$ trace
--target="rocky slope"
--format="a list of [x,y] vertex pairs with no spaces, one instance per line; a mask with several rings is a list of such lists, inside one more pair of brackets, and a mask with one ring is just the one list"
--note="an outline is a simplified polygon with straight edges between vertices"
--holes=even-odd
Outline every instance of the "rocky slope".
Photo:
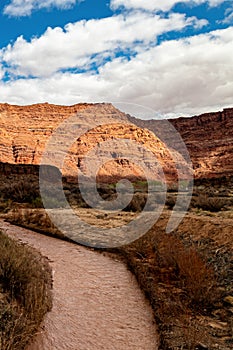
[[188,149],[194,166],[196,177],[217,177],[231,175],[233,174],[233,108],[231,109],[225,109],[222,111],[214,113],[205,114],[187,119],[188,118],[181,118],[171,121],[174,126],[180,133]]
[[[233,175],[233,108],[229,108],[218,112],[202,114],[202,115],[189,118],[184,118],[170,119],[169,121],[174,128],[178,131],[185,143],[189,152],[193,164],[195,176],[197,178],[212,178]],[[173,139],[172,130],[169,132],[164,129],[164,121],[158,121],[154,120],[142,121],[131,117],[130,120],[140,127],[147,127],[158,135],[162,140],[166,140],[166,143],[171,146],[175,144],[177,149],[179,148],[178,141]]]
[[[102,155],[106,153],[116,158],[114,161],[109,161],[102,167],[98,177],[108,181],[110,176],[114,182],[120,173],[122,176],[142,178],[140,167],[140,160],[145,159],[144,148],[150,151],[161,165],[168,181],[177,177],[175,163],[182,167],[184,160],[177,152],[173,152],[173,159],[167,147],[179,149],[181,144],[180,134],[188,149],[195,171],[195,177],[200,178],[205,177],[209,178],[233,174],[232,156],[233,152],[233,127],[232,123],[233,109],[226,109],[221,112],[206,114],[189,118],[173,119],[169,122],[152,120],[143,121],[122,113],[110,104],[79,104],[72,106],[59,106],[46,103],[29,106],[15,106],[7,104],[0,104],[0,161],[15,164],[39,164],[46,144],[53,131],[65,120],[69,117],[78,114],[80,123],[85,126],[87,130],[91,128],[85,135],[81,135],[72,145],[65,160],[64,173],[77,174],[77,164],[80,170],[85,176],[86,172],[84,155],[90,160],[91,165],[96,158],[99,150],[105,141],[111,142],[111,149],[102,151]],[[132,150],[130,146],[124,155],[118,140],[127,138],[138,144],[138,156],[139,161],[136,166],[129,162],[126,158],[132,158]],[[160,176],[161,169],[154,163],[149,160],[148,168],[156,177]],[[97,150],[88,155],[92,147],[96,146]],[[98,127],[100,119],[104,126]],[[51,154],[51,159],[56,158],[56,154]],[[186,177],[186,173],[181,171],[183,177]],[[175,138],[175,130],[179,132]],[[116,159],[119,157],[123,158],[123,160]]]
[[38,104],[30,106],[17,106],[6,104],[0,104],[0,161],[15,164],[36,164],[40,163],[41,156],[43,152],[46,141],[53,131],[64,119],[77,112],[85,109],[87,105],[82,104],[69,107],[46,104]]
[[[144,175],[140,164],[146,164],[148,172],[147,176],[151,179],[161,179],[164,173],[166,180],[170,182],[178,179],[176,166],[178,162],[181,168],[185,168],[185,161],[176,151],[171,155],[167,147],[151,132],[129,123],[126,115],[118,110],[110,104],[98,104],[92,105],[80,104],[69,107],[43,104],[22,107],[3,104],[0,107],[0,161],[15,164],[40,164],[46,144],[53,131],[64,121],[73,116],[78,115],[78,119],[69,126],[72,136],[63,138],[67,133],[63,126],[54,139],[55,144],[59,138],[59,146],[53,147],[48,151],[48,158],[61,169],[58,160],[60,153],[56,153],[56,147],[67,146],[66,142],[71,143],[68,150],[62,169],[64,176],[77,176],[77,165],[82,175],[89,176],[84,160],[84,156],[90,163],[90,168],[93,169],[97,158],[105,157],[105,164],[99,169],[98,178],[100,182],[110,181],[114,182],[120,178],[126,178],[142,180]],[[76,126],[78,131],[83,130],[78,138],[73,140]],[[186,171],[181,171],[183,178],[187,177]],[[124,138],[131,141],[125,143]],[[95,148],[91,154],[87,152]],[[63,147],[60,148],[64,154]],[[104,125],[99,126],[99,122]],[[83,134],[85,128],[87,132]]]
[[178,179],[176,164],[180,164],[181,176],[186,179],[188,175],[186,171],[185,162],[178,152],[171,154],[165,144],[150,131],[144,128],[140,128],[128,123],[107,124],[103,126],[99,126],[89,131],[84,135],[77,139],[73,146],[70,150],[67,163],[65,163],[65,168],[71,171],[72,165],[77,163],[80,173],[88,176],[88,165],[91,170],[95,168],[96,159],[104,160],[104,165],[100,166],[97,178],[99,182],[107,182],[111,181],[115,182],[123,178],[127,178],[133,180],[144,180],[145,176],[142,169],[146,169],[146,175],[148,179],[155,180],[162,180],[164,175],[168,183]]

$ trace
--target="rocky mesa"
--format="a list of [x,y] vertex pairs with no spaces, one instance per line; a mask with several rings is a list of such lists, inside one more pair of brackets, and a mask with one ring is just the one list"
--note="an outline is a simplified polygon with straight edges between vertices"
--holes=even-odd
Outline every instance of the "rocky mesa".
[[173,135],[174,132],[173,127],[179,133],[187,148],[193,165],[195,178],[215,178],[229,176],[233,176],[233,108],[229,108],[219,112],[207,113],[197,116],[189,117],[182,117],[168,120],[169,124],[164,122],[163,120],[147,120],[145,121],[130,117],[129,118],[132,122],[141,127],[145,127],[151,130],[159,137],[167,143],[168,147],[175,147],[179,151],[179,139],[175,139]]
[[[162,169],[167,180],[171,181],[177,178],[177,164],[183,178],[187,177],[184,158],[174,149],[179,150],[178,140],[173,140],[173,133],[167,131],[168,123],[162,120],[141,120],[130,116],[118,110],[111,104],[106,103],[94,104],[79,104],[71,106],[60,106],[44,103],[28,106],[15,106],[7,104],[0,104],[0,161],[13,164],[40,164],[45,147],[50,137],[59,125],[71,117],[77,115],[80,126],[85,132],[78,136],[70,147],[65,159],[63,171],[67,173],[75,174],[79,171],[86,176],[87,170],[84,160],[89,159],[90,164],[94,164],[96,157],[100,154],[107,157],[111,156],[112,160],[107,161],[98,173],[99,181],[116,181],[119,177],[138,178],[143,178],[140,166],[140,159],[145,159],[145,149],[155,156],[155,162],[148,160],[148,169],[155,178],[160,178]],[[186,145],[192,161],[196,178],[202,178],[219,177],[233,174],[232,156],[233,152],[233,128],[232,123],[233,109],[226,109],[221,112],[205,114],[188,118],[170,119],[169,124],[173,129],[178,131]],[[122,150],[120,141],[127,139],[139,145],[136,157],[132,158],[132,148]],[[138,156],[139,162],[135,164],[127,159],[136,159]],[[103,150],[102,145],[109,142],[109,147]],[[51,159],[55,159],[57,154],[51,154]]]
[[[80,104],[68,107],[45,104],[40,104],[29,106],[14,106],[6,104],[0,105],[0,144],[1,152],[0,161],[5,163],[18,164],[39,164],[44,161],[43,154],[47,152],[49,160],[62,171],[63,175],[71,179],[81,174],[85,177],[97,176],[98,182],[115,182],[122,178],[127,178],[133,180],[145,180],[144,168],[140,166],[145,164],[148,172],[146,177],[152,180],[163,180],[164,176],[167,182],[177,181],[178,176],[176,165],[179,164],[182,176],[187,179],[185,160],[176,152],[171,152],[164,143],[149,130],[137,126],[129,122],[127,115],[118,110],[110,104],[101,104]],[[89,163],[89,169],[94,170],[97,158],[105,160],[100,166],[97,173],[89,173],[87,165]],[[45,151],[46,144],[56,129],[57,131],[53,139],[55,143],[50,149]],[[59,161],[61,153],[64,160],[61,167]]]
[[233,176],[233,108],[229,108],[215,113],[208,113],[190,118],[179,118],[171,121],[171,122],[181,135],[186,145],[192,160],[193,166],[195,170],[195,176],[198,178],[205,178],[227,176]]

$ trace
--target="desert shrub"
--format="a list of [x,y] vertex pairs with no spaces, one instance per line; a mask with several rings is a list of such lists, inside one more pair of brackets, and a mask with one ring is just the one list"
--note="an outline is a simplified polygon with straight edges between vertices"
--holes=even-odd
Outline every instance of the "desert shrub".
[[209,266],[206,263],[194,247],[188,247],[184,246],[180,239],[171,234],[162,236],[156,248],[157,254],[160,267],[164,267],[168,274],[168,280],[175,280],[179,282],[179,287],[183,289],[185,292],[188,303],[193,304],[197,307],[207,307],[213,304],[217,297],[216,288],[216,281],[213,269]]
[[192,201],[191,206],[197,208],[204,210],[213,212],[217,212],[224,208],[228,203],[228,201],[226,201],[226,199],[218,197],[210,197],[206,194],[201,194],[197,197],[194,197]]
[[42,200],[40,196],[39,196],[35,198],[31,201],[31,204],[34,209],[35,208],[43,208],[43,204]]
[[124,211],[135,212],[141,212],[145,207],[147,203],[147,205],[147,210],[153,210],[159,206],[164,204],[164,196],[163,194],[158,192],[154,195],[153,199],[154,200],[149,202],[152,204],[148,205],[147,202],[148,201],[148,197],[147,193],[144,193],[136,192],[133,197],[130,203],[124,209]]
[[6,183],[1,185],[0,187],[0,191],[1,195],[4,200],[10,200],[21,203],[31,203],[36,198],[40,196],[39,187],[37,183],[32,181],[19,180],[19,181],[10,182],[6,182]]
[[46,209],[29,209],[26,208],[22,209],[15,209],[9,212],[5,218],[10,223],[24,227],[29,228],[38,232],[63,239],[64,239],[64,235],[60,232],[52,222],[49,217],[49,216],[45,210]]
[[175,206],[177,198],[176,195],[167,195],[166,202],[167,203],[165,203],[168,208],[169,209],[173,209],[174,205]]
[[[8,181],[0,186],[0,193],[3,201],[10,200],[17,203],[25,203],[30,204],[30,207],[35,208],[43,208],[43,204],[40,192],[38,180],[27,178],[29,179],[25,178],[20,180],[16,180],[16,179],[11,182]],[[59,208],[64,206],[63,199],[63,194],[58,191],[55,184],[49,182],[44,198],[47,208]]]
[[9,200],[0,199],[0,212],[5,213],[9,211],[11,207],[12,203],[12,202],[13,201]]
[[0,250],[0,285],[3,296],[0,303],[0,348],[3,350],[19,350],[24,349],[26,345],[35,334],[46,313],[51,309],[52,303],[52,298],[51,291],[52,285],[51,270],[48,264],[42,256],[31,248],[25,245],[17,243],[6,235],[0,232],[0,239],[1,243]]
[[200,307],[208,307],[212,305],[214,301],[216,301],[217,296],[215,286],[216,288],[216,283],[214,274],[213,269],[207,266],[206,264],[194,248],[188,248],[188,249],[180,251],[178,256],[176,256],[176,260],[179,271],[180,278],[183,282],[184,287],[187,292],[188,298],[190,302],[195,304]]
[[[73,192],[66,190],[65,193],[66,198],[68,202],[71,207],[87,208],[91,207],[83,200],[83,199],[80,193],[80,192],[76,191],[78,192],[73,191]],[[102,198],[104,196],[103,194]],[[108,196],[107,194],[106,196]]]
[[184,244],[179,236],[174,233],[167,234],[161,229],[155,225],[147,234],[129,245],[120,248],[120,252],[125,258],[129,268],[135,275],[141,288],[150,301],[154,311],[155,319],[161,335],[161,348],[170,349],[181,348],[186,349],[196,349],[197,344],[202,340],[194,321],[190,324],[186,323],[186,316],[204,313],[204,309],[211,311],[220,297],[217,287],[217,283],[213,269],[202,257],[196,250],[195,246],[191,245],[189,246]]
[[147,200],[147,196],[146,194],[136,193],[133,197],[131,201],[124,209],[124,211],[141,212],[144,208]]

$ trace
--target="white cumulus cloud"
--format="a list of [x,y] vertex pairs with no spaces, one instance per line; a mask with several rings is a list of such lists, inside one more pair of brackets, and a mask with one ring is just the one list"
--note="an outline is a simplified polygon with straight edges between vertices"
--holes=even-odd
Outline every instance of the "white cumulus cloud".
[[176,115],[192,115],[213,110],[218,110],[228,106],[232,106],[233,86],[233,57],[232,53],[233,41],[233,27],[187,38],[164,42],[158,46],[152,47],[148,50],[140,53],[130,60],[123,58],[116,58],[106,64],[100,69],[98,74],[83,73],[75,74],[68,72],[64,73],[58,72],[52,76],[33,79],[22,79],[0,84],[1,94],[1,100],[11,103],[22,104],[48,101],[52,103],[65,104],[73,104],[79,102],[111,102],[118,101],[136,103],[152,108],[165,116]]
[[[111,17],[79,21],[75,23],[70,23],[63,27],[49,28],[40,36],[26,40],[22,35],[13,43],[0,50],[0,79],[1,101],[16,104],[27,104],[47,101],[53,103],[66,105],[81,102],[129,102],[150,107],[164,116],[179,115],[191,115],[218,109],[232,105],[233,87],[233,57],[232,53],[233,41],[233,27],[195,35],[195,29],[199,29],[208,24],[208,20],[188,17],[184,14],[170,12],[165,15],[155,11],[170,11],[174,4],[181,2],[191,5],[197,5],[205,2],[212,6],[216,6],[226,0],[112,0],[110,4],[114,9],[124,7],[123,11],[117,12]],[[4,10],[9,14],[19,16],[29,14],[35,9],[46,8],[51,6],[62,7],[74,5],[78,0],[13,0]],[[166,40],[166,34],[160,43],[159,37],[170,32],[176,32],[178,39]],[[226,20],[230,22],[232,15],[230,8],[226,15]],[[191,37],[184,37],[184,33],[193,33]],[[192,30],[184,32],[188,28]]]
[[233,23],[233,5],[230,5],[232,6],[228,8],[225,12],[225,19],[221,22],[228,24]]
[[127,15],[119,15],[97,20],[79,21],[79,22],[67,24],[64,29],[59,27],[53,29],[49,27],[44,34],[38,38],[34,38],[30,41],[26,41],[22,36],[18,38],[14,44],[10,44],[5,48],[0,51],[0,58],[8,67],[8,72],[17,76],[48,76],[60,70],[69,69],[87,69],[90,64],[94,63],[98,65],[102,63],[108,58],[114,57],[115,53],[121,51],[135,53],[146,50],[152,45],[156,43],[157,36],[166,32],[183,30],[186,26],[201,27],[208,22],[205,20],[198,20],[196,17],[186,18],[184,14],[174,13],[165,18],[148,13],[138,11]]
[[[216,6],[228,0],[111,0],[110,4],[113,9],[116,9],[120,7],[123,7],[127,9],[143,9],[151,11],[158,10],[166,11],[170,10],[173,6],[180,2],[185,3],[192,5],[198,5],[203,3],[207,3],[211,6]],[[11,16],[27,16],[31,14],[35,10],[39,10],[45,8],[49,8],[54,7],[58,8],[63,9],[69,8],[79,2],[86,1],[84,0],[11,0],[8,5],[6,5],[4,9],[4,13]]]
[[159,10],[163,11],[167,11],[171,9],[172,7],[178,3],[185,3],[189,5],[199,5],[203,3],[207,3],[211,6],[216,6],[228,0],[111,0],[111,6],[114,10],[120,7],[124,7],[127,9],[143,9],[151,11]]
[[4,9],[4,13],[11,16],[27,16],[31,14],[33,10],[39,10],[45,8],[49,8],[54,7],[62,9],[70,8],[71,6],[75,5],[76,2],[80,2],[84,0],[11,0],[11,2],[7,5],[6,5]]

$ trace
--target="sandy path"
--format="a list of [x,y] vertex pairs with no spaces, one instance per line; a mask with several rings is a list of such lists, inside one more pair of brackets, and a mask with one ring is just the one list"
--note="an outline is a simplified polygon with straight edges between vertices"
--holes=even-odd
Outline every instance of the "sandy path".
[[52,311],[47,315],[44,325],[44,331],[37,338],[34,344],[30,345],[29,350],[125,350],[154,350],[158,348],[156,342],[156,332],[151,309],[140,290],[134,277],[121,262],[112,259],[80,246],[58,240],[32,232],[28,230],[13,226],[0,220],[0,228],[12,236],[37,248],[41,253],[49,258],[54,272],[54,302]]

